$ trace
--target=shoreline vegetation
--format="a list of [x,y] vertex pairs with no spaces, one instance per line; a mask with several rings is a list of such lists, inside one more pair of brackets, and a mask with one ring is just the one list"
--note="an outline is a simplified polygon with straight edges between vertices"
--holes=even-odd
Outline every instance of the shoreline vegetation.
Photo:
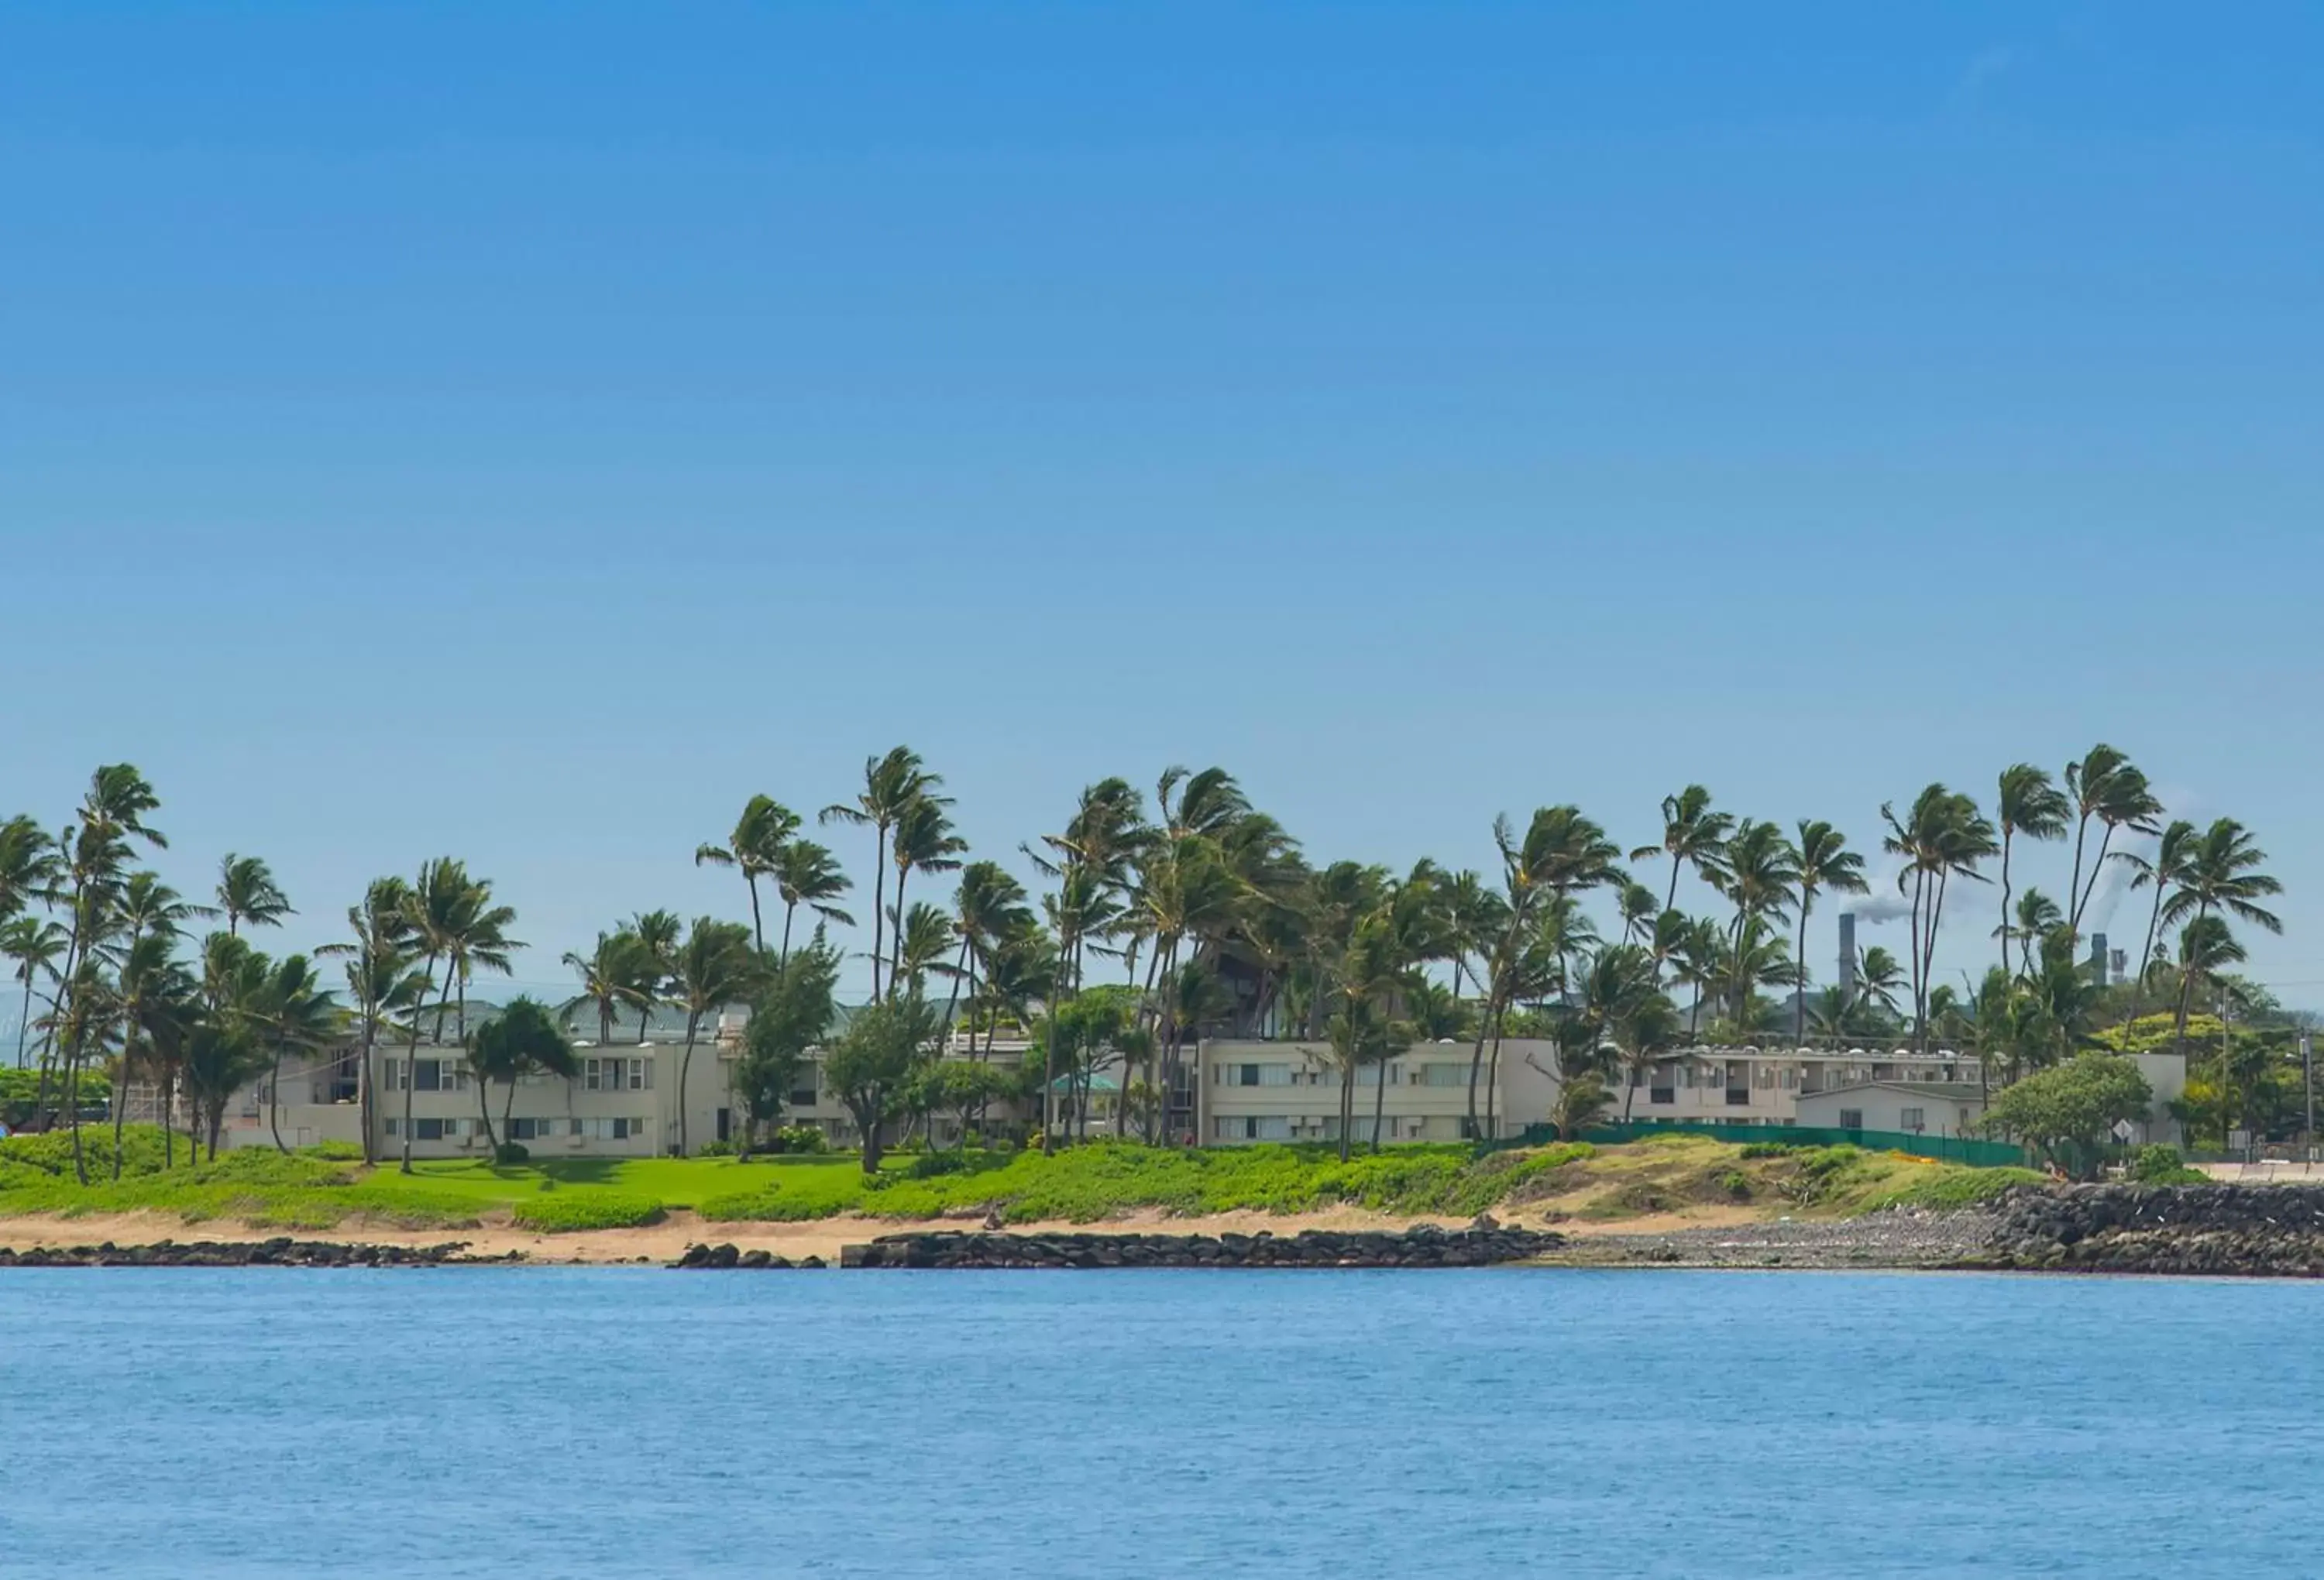
[[1465,1224],[1480,1217],[1575,1236],[1789,1219],[1841,1220],[1895,1208],[1941,1211],[1976,1204],[2038,1176],[2026,1170],[1979,1169],[1849,1147],[1742,1145],[1675,1134],[1607,1147],[1581,1143],[1496,1149],[1416,1144],[1341,1162],[1327,1146],[1181,1150],[1107,1141],[1052,1153],[967,1151],[891,1155],[873,1177],[846,1155],[558,1162],[504,1165],[469,1161],[423,1163],[409,1177],[327,1147],[291,1154],[244,1149],[193,1168],[163,1168],[160,1131],[134,1125],[124,1130],[121,1179],[78,1185],[61,1134],[0,1141],[0,1245],[68,1245],[173,1237],[265,1238],[274,1235],[406,1244],[457,1236],[493,1254],[521,1248],[537,1261],[665,1259],[697,1241],[759,1245],[782,1254],[824,1254],[908,1225],[1045,1231],[1128,1227],[1152,1233],[1336,1231]]
[[[518,1083],[577,1077],[572,1034],[683,1013],[675,1112],[650,1142],[682,1159],[706,1141],[686,1098],[697,1049],[727,1009],[749,1010],[729,1077],[738,1150],[774,1144],[805,1068],[848,1116],[825,1130],[859,1150],[862,1192],[890,1189],[881,1153],[916,1135],[1058,1153],[1105,1135],[1159,1146],[1199,1144],[1185,1051],[1203,1035],[1295,1039],[1329,1050],[1338,1162],[1381,1150],[1386,1081],[1363,1079],[1420,1043],[1467,1050],[1466,1109],[1451,1134],[1490,1139],[1542,1118],[1568,1138],[1628,1114],[1637,1090],[1700,1045],[1775,1036],[1912,1041],[1975,1050],[1982,1088],[2002,1089],[1988,1122],[2079,1174],[2098,1171],[2116,1122],[2146,1117],[2151,1094],[2121,1053],[2143,1019],[2183,1056],[2207,1007],[2222,1025],[2213,1080],[2187,1083],[2181,1125],[2273,1135],[2290,1123],[2282,1075],[2297,1019],[2241,976],[2237,926],[2281,932],[2265,852],[2235,819],[2171,822],[2144,771],[2103,742],[2057,773],[2023,762],[2001,771],[1986,804],[1939,782],[1880,808],[1877,854],[1818,818],[1785,822],[1724,811],[1700,783],[1668,795],[1634,848],[1571,804],[1492,822],[1493,871],[1316,859],[1222,767],[1164,769],[1148,795],[1120,776],[1086,785],[1057,831],[1021,842],[1010,862],[971,859],[943,778],[907,745],[865,759],[862,786],[815,816],[869,834],[871,1002],[843,1014],[834,996],[844,952],[825,929],[853,926],[865,896],[802,813],[761,793],[693,861],[739,875],[748,922],[645,911],[562,956],[579,990],[553,1007],[523,996],[487,1010],[473,991],[480,978],[513,975],[518,912],[462,859],[445,855],[347,896],[347,933],[311,953],[267,954],[252,938],[299,914],[263,859],[229,852],[207,893],[178,890],[154,865],[169,850],[158,791],[132,763],[103,765],[59,828],[24,813],[0,821],[0,948],[16,988],[14,1127],[68,1134],[75,1182],[121,1179],[131,1094],[217,1165],[226,1106],[255,1088],[284,1167],[296,1167],[281,1124],[283,1077],[328,1058],[357,1109],[365,1162],[392,1150],[401,1182],[278,1179],[271,1189],[367,1192],[376,1210],[423,1210],[410,1079],[382,1102],[380,1057],[458,1045],[486,1155],[524,1162],[513,1109]],[[1903,951],[1851,948],[1820,990],[1806,960],[1811,915],[1874,888],[1870,859],[1889,867],[1867,918],[1904,920]],[[1504,1042],[1549,1043],[1555,1111],[1519,1116],[1494,1112]],[[544,1229],[607,1227],[669,1207],[643,1190],[623,1199],[511,1205]],[[825,1192],[731,1190],[733,1216],[783,1219],[838,1209],[836,1185]],[[2118,891],[2134,898],[2138,948],[2084,957]],[[1988,939],[1962,937],[1964,895],[1995,886],[2002,922]],[[1021,1061],[991,1058],[1004,1024],[1028,1052]],[[2057,847],[2045,863],[2055,899],[2034,884],[2038,846]],[[942,1202],[946,1189],[918,1178],[899,1188]],[[941,1056],[965,1032],[971,1059]],[[117,1100],[91,1104],[100,1077]]]

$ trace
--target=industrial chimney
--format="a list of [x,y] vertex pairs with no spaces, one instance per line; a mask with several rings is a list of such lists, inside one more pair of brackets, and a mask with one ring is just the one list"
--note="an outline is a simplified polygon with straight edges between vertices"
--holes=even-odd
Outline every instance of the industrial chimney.
[[2107,947],[2107,938],[2104,932],[2094,932],[2092,936],[2090,963],[2095,985],[2102,988],[2109,986],[2109,971],[2110,957]]
[[1855,937],[1856,917],[1853,912],[1843,912],[1839,914],[1839,967],[1838,980],[1844,1001],[1852,1002],[1857,991],[1857,953]]

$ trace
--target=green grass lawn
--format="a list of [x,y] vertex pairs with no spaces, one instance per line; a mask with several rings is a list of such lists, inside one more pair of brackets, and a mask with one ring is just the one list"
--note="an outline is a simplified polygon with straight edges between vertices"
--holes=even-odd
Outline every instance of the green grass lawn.
[[316,1230],[352,1222],[452,1228],[500,1220],[549,1232],[635,1226],[684,1208],[711,1222],[806,1221],[852,1212],[906,1221],[997,1211],[1008,1221],[1099,1221],[1142,1208],[1180,1216],[1253,1209],[1284,1214],[1342,1204],[1409,1216],[1468,1217],[1492,1208],[1531,1207],[1562,1217],[1602,1219],[1734,1207],[1840,1215],[1897,1203],[1963,1206],[2030,1176],[2021,1170],[1978,1170],[1847,1148],[1744,1148],[1707,1138],[1669,1134],[1603,1150],[1582,1144],[1480,1153],[1457,1145],[1407,1145],[1341,1162],[1330,1148],[1271,1145],[1189,1152],[1102,1142],[1056,1154],[983,1153],[893,1155],[870,1178],[853,1156],[676,1159],[566,1159],[503,1166],[470,1159],[420,1162],[410,1177],[324,1149],[290,1155],[250,1148],[198,1166],[164,1169],[160,1132],[133,1126],[124,1141],[121,1180],[113,1180],[110,1134],[84,1132],[92,1184],[77,1183],[62,1134],[0,1141],[0,1216],[159,1211],[194,1224],[209,1218]]

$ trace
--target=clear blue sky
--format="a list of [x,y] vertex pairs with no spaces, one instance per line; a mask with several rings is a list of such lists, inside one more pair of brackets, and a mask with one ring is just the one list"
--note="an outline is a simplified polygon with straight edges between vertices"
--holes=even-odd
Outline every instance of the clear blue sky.
[[[229,847],[272,859],[318,942],[372,875],[460,853],[520,909],[526,980],[560,982],[556,954],[638,907],[739,910],[740,882],[689,863],[753,790],[810,807],[847,794],[866,753],[908,740],[946,775],[981,851],[1055,827],[1087,779],[1220,761],[1324,859],[1488,860],[1490,816],[1567,799],[1643,842],[1661,794],[1700,777],[1738,811],[1830,817],[1869,844],[1879,804],[1939,777],[1986,795],[2003,764],[2123,745],[2187,813],[2252,822],[2290,887],[2287,939],[2254,941],[2256,975],[2295,985],[2324,978],[2314,597],[2324,582],[2324,14],[2307,5],[10,5],[0,16],[1,808],[60,818],[97,760],[135,760],[164,794],[171,877],[194,887]],[[1989,919],[1964,911],[1940,967],[1982,965]],[[862,877],[870,841],[833,831]]]

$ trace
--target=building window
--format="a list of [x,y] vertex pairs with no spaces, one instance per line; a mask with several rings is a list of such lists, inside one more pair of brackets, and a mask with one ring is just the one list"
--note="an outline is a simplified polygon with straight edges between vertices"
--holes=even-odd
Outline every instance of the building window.
[[1663,1105],[1667,1106],[1674,1104],[1674,1089],[1670,1085],[1650,1086],[1648,1100],[1651,1105]]
[[1848,1130],[1859,1130],[1863,1128],[1863,1114],[1861,1109],[1852,1108],[1844,1108],[1840,1111],[1840,1127]]
[[1461,1063],[1432,1062],[1423,1066],[1423,1085],[1442,1088],[1466,1087],[1468,1076],[1468,1066]]
[[641,1137],[646,1134],[646,1120],[628,1117],[592,1117],[575,1121],[576,1134],[590,1139],[616,1141]]
[[1904,1107],[1900,1110],[1900,1129],[1917,1133],[1924,1129],[1924,1110],[1920,1107]]

